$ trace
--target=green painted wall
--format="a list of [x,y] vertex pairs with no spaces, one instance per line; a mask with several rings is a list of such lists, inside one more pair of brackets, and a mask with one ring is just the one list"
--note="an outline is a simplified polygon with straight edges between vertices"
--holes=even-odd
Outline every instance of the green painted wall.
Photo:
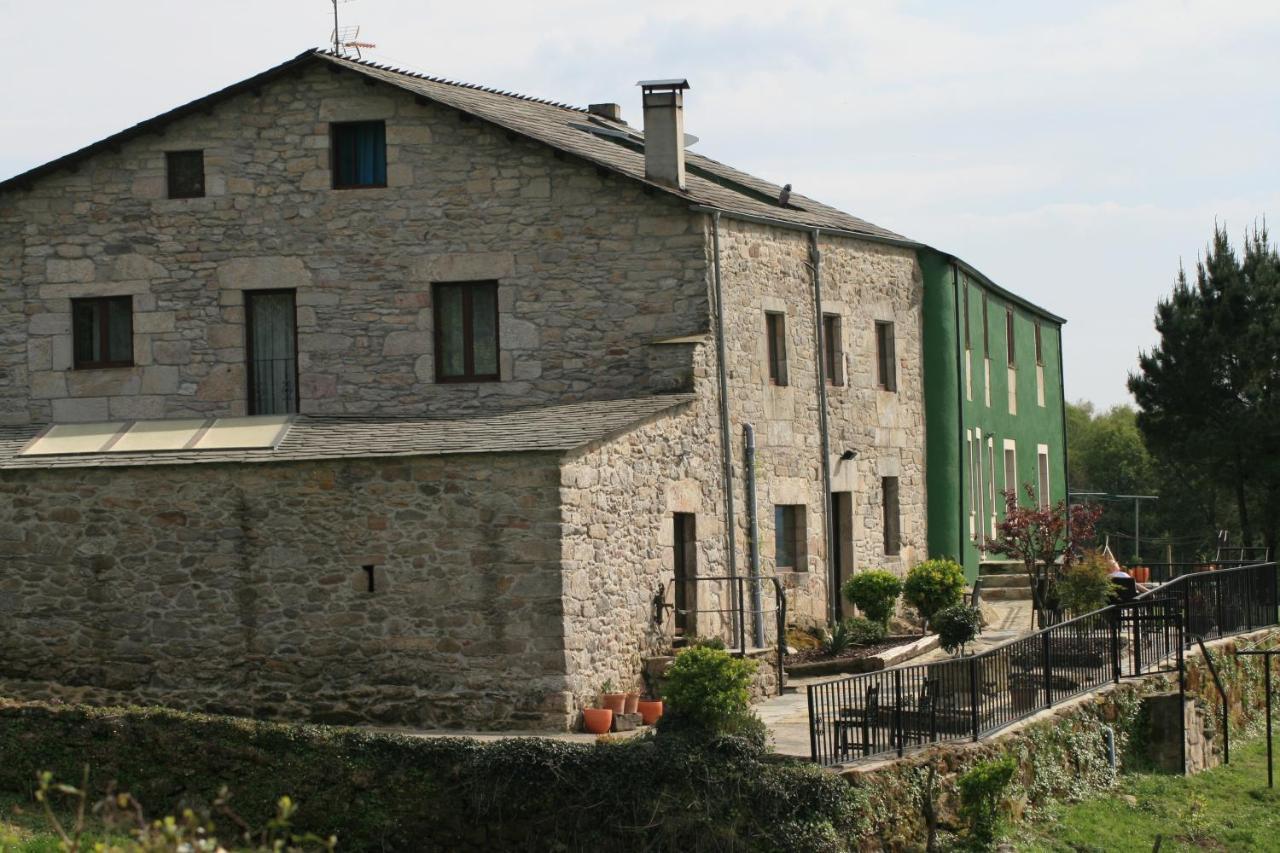
[[[1014,442],[1015,474],[1021,499],[1028,502],[1021,485],[1038,483],[1038,445],[1048,446],[1048,490],[1051,504],[1066,496],[1066,457],[1061,376],[1061,329],[1057,322],[1028,308],[964,272],[946,257],[926,250],[920,259],[925,282],[924,326],[929,554],[955,558],[962,562],[970,579],[976,577],[982,556],[980,536],[991,538],[992,508],[996,519],[1003,518],[1006,478],[1005,440]],[[1010,413],[1006,310],[1013,310],[1016,413]],[[1040,324],[1043,385],[1043,406],[1038,399],[1035,327]],[[964,303],[968,294],[968,343],[966,347]],[[990,353],[989,397],[985,358]],[[983,332],[984,309],[988,324],[985,344]],[[966,348],[969,375],[966,380]]]

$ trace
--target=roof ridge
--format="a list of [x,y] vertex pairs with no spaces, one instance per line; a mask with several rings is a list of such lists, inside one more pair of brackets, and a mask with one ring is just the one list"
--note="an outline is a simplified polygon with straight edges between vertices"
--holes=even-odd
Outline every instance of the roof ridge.
[[430,82],[483,92],[529,102],[537,103],[584,114],[590,114],[586,108],[538,97],[468,82],[456,80],[362,59],[345,56],[328,49],[316,48],[314,54],[333,60],[338,60],[361,66],[423,80]]

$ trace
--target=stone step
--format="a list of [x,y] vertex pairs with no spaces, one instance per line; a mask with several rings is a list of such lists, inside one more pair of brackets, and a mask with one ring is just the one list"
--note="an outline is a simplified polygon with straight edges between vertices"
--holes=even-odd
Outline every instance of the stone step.
[[981,594],[982,601],[1013,601],[1032,600],[1032,594],[1029,587],[1003,587],[987,588],[983,587]]
[[1016,561],[984,561],[979,564],[979,571],[980,575],[996,575],[1019,574],[1025,576],[1025,568],[1023,563]]
[[1021,587],[1030,588],[1029,582],[1025,575],[1012,575],[998,574],[996,575],[980,575],[979,577],[983,591],[994,588],[1014,588]]

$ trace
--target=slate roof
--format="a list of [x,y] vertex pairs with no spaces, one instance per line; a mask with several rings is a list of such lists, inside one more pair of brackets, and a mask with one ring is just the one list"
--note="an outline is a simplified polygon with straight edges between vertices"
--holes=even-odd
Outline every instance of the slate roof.
[[694,400],[693,394],[672,394],[629,399],[566,404],[460,418],[439,419],[349,416],[298,416],[276,449],[83,454],[54,456],[18,456],[19,450],[41,431],[37,426],[0,426],[0,470],[234,463],[287,462],[313,460],[571,450],[625,432],[652,417]]

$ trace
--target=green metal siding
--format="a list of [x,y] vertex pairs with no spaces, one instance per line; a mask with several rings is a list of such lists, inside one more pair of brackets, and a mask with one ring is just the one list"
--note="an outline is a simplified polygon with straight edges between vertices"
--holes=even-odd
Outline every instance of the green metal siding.
[[[1064,401],[1061,383],[1061,325],[1012,301],[965,273],[946,258],[926,251],[921,262],[925,283],[924,328],[929,544],[930,555],[959,558],[971,580],[977,575],[982,552],[970,534],[970,513],[979,504],[983,511],[974,520],[974,528],[990,537],[992,462],[994,469],[996,519],[1003,518],[1003,491],[1005,483],[1004,441],[1011,438],[1016,444],[1016,476],[1019,484],[1037,483],[1037,445],[1048,447],[1049,496],[1052,504],[1065,497],[1065,438],[1063,420]],[[1005,310],[1013,309],[1016,414],[1009,414]],[[971,400],[965,384],[964,288],[969,292]],[[990,406],[986,401],[982,317],[984,293],[989,327],[990,361]],[[1036,321],[1041,327],[1045,405],[1037,404]],[[981,430],[981,471],[967,439]],[[978,501],[974,500],[976,477],[981,475]]]

